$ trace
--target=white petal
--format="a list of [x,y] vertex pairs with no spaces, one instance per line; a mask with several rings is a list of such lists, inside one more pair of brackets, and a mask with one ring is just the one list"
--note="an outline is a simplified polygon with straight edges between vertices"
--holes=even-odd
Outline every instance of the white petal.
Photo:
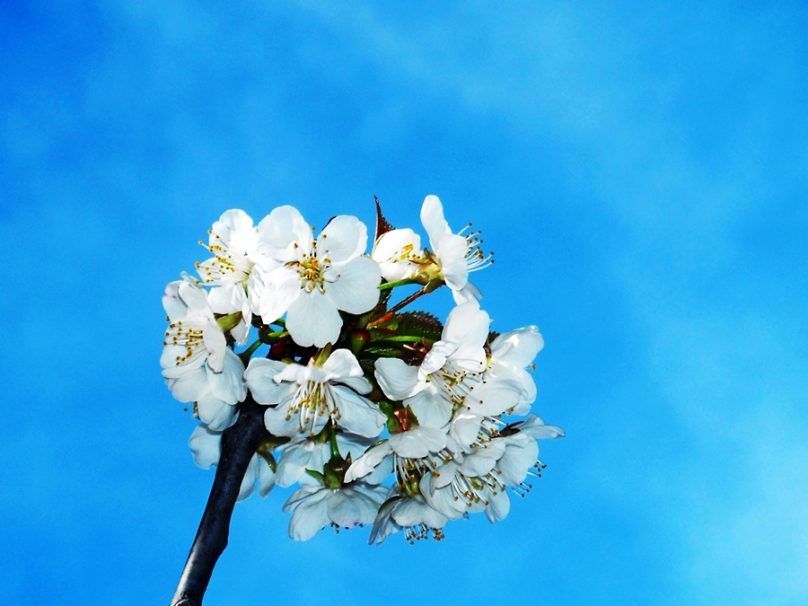
[[370,257],[362,256],[355,258],[346,264],[337,268],[331,268],[326,276],[327,280],[325,287],[327,296],[333,301],[337,308],[352,314],[361,314],[374,308],[379,301],[380,293],[378,287],[381,281],[381,275],[379,267]]
[[386,422],[386,417],[373,403],[354,392],[349,388],[333,384],[330,388],[334,396],[335,404],[340,414],[338,420],[339,426],[355,434],[371,438],[379,435]]
[[398,358],[381,358],[375,361],[375,376],[380,387],[387,397],[395,401],[400,401],[413,395],[419,386],[418,381],[418,368],[407,364]]
[[488,519],[492,524],[503,519],[508,515],[510,508],[510,500],[507,493],[503,488],[503,490],[490,494],[488,498],[488,504],[486,507],[485,512]]
[[522,395],[521,385],[500,379],[491,378],[487,382],[477,384],[464,399],[464,409],[470,413],[485,416],[496,416],[501,414],[518,403]]
[[432,477],[430,473],[422,478],[420,488],[425,501],[432,508],[449,519],[456,519],[464,515],[467,509],[467,505],[463,499],[457,499],[451,487],[446,487],[438,489],[433,489],[431,485]]
[[565,436],[565,432],[560,427],[544,424],[541,418],[531,414],[525,421],[519,424],[519,431],[535,439],[552,439]]
[[197,400],[197,408],[200,419],[207,424],[210,429],[216,431],[222,431],[230,426],[235,422],[236,407],[210,395],[207,395]]
[[[293,511],[289,526],[289,534],[290,538],[300,541],[308,540],[312,537],[329,522],[326,498],[329,492],[325,489],[321,489],[298,504]],[[290,500],[295,498],[294,494]]]
[[355,355],[349,349],[341,348],[333,351],[322,366],[322,369],[328,373],[328,380],[337,380],[342,378],[355,377],[363,377],[364,373]]
[[328,514],[331,521],[340,526],[350,528],[358,525],[372,522],[382,501],[377,501],[369,496],[351,488],[345,488],[330,495],[327,500],[328,504]]
[[446,446],[446,432],[438,429],[426,427],[419,427],[412,430],[393,435],[389,440],[391,448],[400,456],[410,458],[421,458],[426,456],[430,453],[437,452]]
[[442,204],[439,198],[434,195],[427,195],[423,202],[420,214],[421,221],[429,237],[430,245],[434,253],[439,242],[452,233],[450,228],[445,218]]
[[468,243],[464,237],[457,235],[449,235],[441,240],[436,246],[435,252],[438,257],[440,264],[442,273],[446,283],[452,290],[459,290],[464,288],[468,282],[468,262],[466,258]]
[[285,448],[281,456],[277,469],[277,484],[283,487],[287,487],[297,482],[304,473],[307,468],[322,471],[322,464],[318,462],[313,463],[313,459],[317,458],[316,455],[322,450],[322,446],[311,440],[305,440],[299,443],[294,444]]
[[508,438],[508,443],[504,454],[497,464],[502,481],[511,486],[515,486],[524,481],[528,471],[536,462],[538,455],[538,445],[536,441],[521,434],[517,434]]
[[379,265],[381,273],[385,280],[392,281],[400,280],[411,276],[417,271],[418,265],[407,260],[412,255],[423,255],[420,246],[420,236],[412,230],[408,229],[396,229],[382,234],[376,242],[371,256]]
[[333,218],[323,230],[317,240],[317,254],[319,259],[329,259],[330,264],[340,264],[345,263],[364,253],[367,245],[367,228],[357,217],[346,215],[341,215]]
[[208,366],[215,372],[221,372],[224,364],[225,354],[227,347],[226,338],[217,323],[213,322],[205,328],[203,332],[203,339],[205,347],[208,353],[207,362]]
[[469,302],[479,302],[483,297],[481,292],[472,282],[467,281],[464,287],[457,289],[452,289],[451,292],[455,303],[458,305]]
[[212,311],[219,314],[228,314],[242,311],[244,296],[245,298],[244,288],[239,284],[230,283],[222,286],[211,288],[208,294],[208,298]]
[[393,511],[392,517],[401,527],[417,526],[423,524],[430,528],[442,528],[448,521],[447,516],[431,507],[424,501],[423,497],[413,497],[403,500]]
[[237,498],[237,500],[243,500],[252,494],[257,476],[257,460],[254,454],[248,465],[242,480]]
[[389,441],[385,441],[368,450],[365,454],[355,460],[347,470],[344,478],[345,482],[351,482],[364,477],[371,473],[384,460],[392,453],[392,448]]
[[162,299],[162,303],[170,322],[174,322],[183,319],[187,313],[187,307],[183,301],[179,298],[179,287],[184,281],[178,280],[169,283],[165,288],[165,294]]
[[497,462],[502,456],[506,449],[506,442],[503,440],[493,440],[480,447],[475,449],[469,454],[464,457],[459,469],[460,472],[467,476],[484,476],[493,470]]
[[288,415],[289,403],[274,407],[268,408],[264,415],[264,419],[265,425],[269,432],[277,436],[284,436],[294,438],[301,433],[299,414]]
[[209,244],[214,245],[224,244],[233,254],[248,254],[255,248],[257,236],[251,217],[241,209],[229,209],[223,213],[217,221],[212,226]]
[[283,362],[261,358],[252,358],[244,374],[244,378],[249,389],[255,400],[261,404],[267,405],[281,403],[289,394],[289,386],[277,383],[273,380],[276,374],[282,371],[287,365]]
[[[490,316],[473,302],[469,302],[455,307],[450,313],[442,333],[442,340],[458,344],[458,349],[450,356],[453,361],[461,362],[465,361],[475,366],[480,360],[480,351],[483,347],[488,337],[490,322]],[[483,363],[485,358],[483,353]]]
[[311,346],[322,347],[329,343],[335,343],[339,336],[342,320],[334,303],[318,290],[314,290],[310,294],[302,290],[300,295],[289,307],[286,323],[287,328],[293,340],[300,346]]
[[206,369],[201,366],[176,378],[169,378],[168,385],[174,398],[181,402],[191,402],[195,401],[202,396],[209,393],[209,389]]
[[538,353],[543,349],[544,341],[536,326],[529,326],[499,335],[491,344],[492,358],[497,361],[521,368],[525,368],[531,364]]
[[435,387],[430,384],[424,390],[405,400],[405,404],[410,407],[417,417],[419,425],[427,427],[438,428],[444,427],[450,420],[452,415],[452,405]]
[[453,420],[451,425],[450,432],[451,437],[462,447],[468,447],[477,440],[479,433],[480,427],[483,417],[479,415],[458,411]]
[[293,269],[284,266],[276,269],[263,277],[265,284],[254,310],[263,319],[264,323],[270,323],[282,316],[301,294],[300,279],[297,273]]
[[208,303],[206,290],[187,277],[178,286],[178,295],[183,302],[187,307],[187,312],[186,319],[201,322],[213,321],[213,315]]
[[424,380],[430,375],[444,366],[449,356],[453,354],[458,348],[457,343],[441,340],[435,342],[425,357],[418,371],[418,380]]
[[[288,205],[276,208],[258,224],[258,251],[262,254],[282,262],[289,261],[297,257],[297,251],[301,250],[307,253],[311,251],[313,241],[311,228],[296,208]],[[296,243],[300,249],[295,249]]]
[[210,368],[207,369],[207,375],[208,381],[212,394],[216,397],[230,404],[234,404],[243,401],[246,396],[246,385],[243,378],[244,370],[244,366],[237,354],[228,348],[225,351],[223,367],[221,372],[216,373]]
[[191,449],[194,462],[200,467],[206,469],[217,464],[220,458],[221,433],[211,431],[204,425],[198,425],[192,433],[189,439],[188,444]]
[[265,497],[275,485],[276,475],[272,470],[268,462],[259,455],[254,455],[257,460],[257,479],[259,494],[263,497]]

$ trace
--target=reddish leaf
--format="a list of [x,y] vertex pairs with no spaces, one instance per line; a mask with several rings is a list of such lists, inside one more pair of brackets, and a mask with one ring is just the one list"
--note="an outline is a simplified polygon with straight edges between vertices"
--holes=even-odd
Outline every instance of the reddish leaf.
[[376,228],[375,239],[377,240],[381,235],[394,229],[394,227],[387,221],[382,212],[380,202],[377,196],[374,195],[374,200],[376,208]]

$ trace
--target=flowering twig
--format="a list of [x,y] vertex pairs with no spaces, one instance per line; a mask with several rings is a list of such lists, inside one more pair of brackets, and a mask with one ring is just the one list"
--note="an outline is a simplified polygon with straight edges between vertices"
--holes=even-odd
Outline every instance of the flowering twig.
[[249,396],[241,406],[238,421],[222,434],[221,455],[208,501],[181,577],[172,601],[171,606],[197,606],[201,605],[216,562],[227,546],[230,520],[242,480],[248,465],[258,446],[269,435],[264,424],[264,408],[258,404]]

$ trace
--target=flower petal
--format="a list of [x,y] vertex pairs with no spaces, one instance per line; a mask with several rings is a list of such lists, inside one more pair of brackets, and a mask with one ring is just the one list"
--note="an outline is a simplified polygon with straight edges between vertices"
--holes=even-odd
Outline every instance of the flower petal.
[[403,361],[397,358],[381,358],[375,361],[375,377],[380,387],[387,397],[396,401],[401,401],[414,394],[419,386],[418,377],[418,367],[408,365]]
[[364,477],[371,473],[384,460],[389,457],[392,452],[392,447],[389,441],[385,441],[371,448],[363,455],[354,461],[347,470],[345,476],[345,482],[351,482]]
[[529,326],[499,335],[491,344],[492,358],[499,362],[522,368],[529,366],[537,355],[544,347],[544,340],[536,326]]
[[[329,522],[326,498],[330,492],[322,488],[307,498],[299,501],[294,509],[289,525],[289,537],[295,540],[302,541],[310,539]],[[290,498],[290,502],[295,499],[297,492]]]
[[289,395],[289,386],[277,383],[272,379],[288,365],[282,362],[265,358],[252,358],[244,374],[244,378],[251,394],[258,403],[266,405],[280,403]]
[[247,388],[243,378],[244,370],[243,364],[238,356],[230,348],[225,348],[224,353],[224,359],[222,371],[217,373],[210,368],[206,368],[208,381],[212,394],[216,397],[230,404],[235,404],[244,400]]
[[322,369],[328,373],[329,380],[332,380],[351,377],[363,377],[364,373],[355,355],[349,349],[341,348],[332,351],[328,358],[322,366]]
[[317,254],[320,259],[329,259],[331,264],[343,264],[364,253],[367,245],[367,228],[358,218],[348,215],[339,215],[330,220],[317,239]]
[[439,241],[436,246],[434,251],[438,257],[445,282],[452,290],[459,290],[464,288],[468,282],[468,262],[466,258],[468,247],[468,243],[464,237],[457,235],[448,235]]
[[373,403],[354,392],[349,388],[338,385],[334,385],[329,387],[334,397],[335,405],[339,412],[339,425],[352,433],[371,438],[379,435],[386,422],[386,417]]
[[433,385],[429,384],[426,388],[413,396],[405,400],[405,404],[410,407],[417,417],[419,425],[427,427],[438,428],[444,427],[450,420],[452,415],[452,405]]
[[199,417],[202,421],[208,425],[209,429],[216,431],[222,431],[232,425],[235,421],[236,407],[210,395],[206,395],[197,400],[197,409]]
[[413,458],[420,458],[425,457],[430,453],[438,452],[445,447],[447,439],[446,432],[439,429],[426,427],[417,427],[417,428],[391,436],[389,440],[391,446],[395,453],[402,457]]
[[219,462],[221,449],[221,433],[211,431],[204,425],[198,425],[193,431],[189,439],[188,444],[191,449],[193,458],[195,464],[202,468],[207,469],[215,465]]
[[381,275],[379,267],[370,257],[362,256],[354,259],[339,267],[332,267],[326,276],[327,280],[325,287],[327,296],[331,299],[338,309],[357,315],[373,309],[379,301],[380,293],[378,287],[381,281]]
[[300,295],[289,307],[286,323],[286,327],[294,341],[301,346],[311,346],[322,347],[329,343],[335,343],[339,336],[342,320],[333,302],[318,290],[310,292],[301,291]]
[[[265,323],[270,323],[282,316],[301,294],[300,283],[300,278],[294,270],[286,266],[282,266],[263,276],[264,285],[258,298],[254,299],[257,303],[253,310],[259,315]],[[262,277],[261,269],[253,271]]]
[[439,242],[447,236],[452,234],[451,230],[445,218],[442,204],[439,198],[434,195],[427,195],[423,202],[420,214],[421,221],[429,237],[431,247],[434,253]]
[[[288,205],[276,208],[260,222],[257,229],[258,233],[258,253],[282,262],[290,261],[297,257],[298,250],[308,253],[312,247],[313,239],[310,227],[297,209]],[[299,247],[295,249],[295,243]]]

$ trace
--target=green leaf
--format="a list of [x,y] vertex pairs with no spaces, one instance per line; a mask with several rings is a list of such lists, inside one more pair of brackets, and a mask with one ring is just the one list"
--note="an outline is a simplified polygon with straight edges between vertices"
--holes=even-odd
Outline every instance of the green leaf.
[[443,328],[442,324],[438,318],[433,315],[426,312],[417,311],[415,312],[408,312],[397,315],[397,333],[405,335],[417,335],[435,341],[440,340]]

